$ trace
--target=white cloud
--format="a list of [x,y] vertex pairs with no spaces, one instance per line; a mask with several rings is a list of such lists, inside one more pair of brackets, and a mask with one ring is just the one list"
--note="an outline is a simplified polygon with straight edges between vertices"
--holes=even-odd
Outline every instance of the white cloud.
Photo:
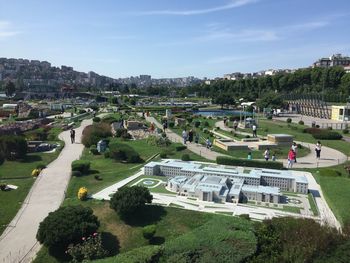
[[140,12],[133,13],[133,14],[138,15],[166,15],[183,16],[198,15],[211,13],[221,11],[232,9],[239,7],[256,2],[260,1],[258,0],[232,0],[227,3],[227,4],[210,8],[203,9],[181,10],[155,10]]
[[13,30],[10,22],[6,21],[0,21],[0,39],[3,39],[14,36],[19,34],[21,32]]

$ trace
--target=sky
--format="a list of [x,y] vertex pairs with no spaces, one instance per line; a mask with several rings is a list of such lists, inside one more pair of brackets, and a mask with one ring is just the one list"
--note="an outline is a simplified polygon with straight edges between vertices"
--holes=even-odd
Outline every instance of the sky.
[[93,71],[100,74],[116,78],[148,74],[155,78],[193,76],[201,78],[222,77],[224,73],[241,72],[253,72],[269,69],[308,67],[318,58],[327,57],[335,53],[350,55],[350,0],[163,0],[132,0],[128,1],[116,0],[62,0],[58,1],[36,0],[0,0],[0,57],[24,58],[50,61],[55,66],[67,65],[84,72]]

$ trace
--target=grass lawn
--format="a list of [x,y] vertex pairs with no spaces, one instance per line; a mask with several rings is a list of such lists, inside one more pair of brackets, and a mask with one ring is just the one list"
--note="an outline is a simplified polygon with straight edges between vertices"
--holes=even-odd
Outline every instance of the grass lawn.
[[46,165],[58,157],[59,151],[57,151],[53,153],[34,153],[28,154],[24,161],[5,161],[0,167],[0,183],[12,184],[18,186],[18,190],[4,191],[0,191],[0,234],[4,231],[6,227],[10,222],[19,210],[31,187],[35,181],[31,175],[32,170],[35,169],[38,164],[44,164]]
[[316,217],[319,214],[315,200],[311,193],[308,194],[308,199],[310,204],[311,210]]

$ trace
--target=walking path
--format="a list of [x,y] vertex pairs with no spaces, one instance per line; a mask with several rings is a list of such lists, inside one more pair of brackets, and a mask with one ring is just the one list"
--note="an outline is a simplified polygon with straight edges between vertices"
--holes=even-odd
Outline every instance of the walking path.
[[[300,143],[304,147],[310,149],[310,153],[303,157],[297,158],[297,163],[293,164],[293,168],[309,168],[328,167],[333,166],[344,163],[348,160],[347,156],[341,152],[330,147],[322,146],[321,157],[323,157],[317,160],[314,151],[315,145],[309,143],[296,141],[296,143]],[[223,121],[218,121],[220,122],[216,122],[215,126],[223,130],[228,131],[232,131],[232,128],[229,128],[224,125]],[[236,134],[249,135],[253,135],[250,133],[237,131]],[[284,166],[287,167],[287,156],[283,161]],[[258,136],[261,137],[263,136]]]
[[[217,155],[218,156],[223,156],[223,154],[208,149],[202,145],[193,143],[187,143],[186,145],[189,150],[209,160],[216,160]],[[179,135],[168,129],[166,129],[166,133],[168,138],[173,142],[183,143],[183,138]],[[153,117],[149,117],[145,116],[146,120],[147,121],[151,123],[153,122],[157,127],[161,129],[163,128],[161,124]]]
[[83,129],[93,122],[90,120],[84,120],[79,128],[76,129],[76,143],[71,145],[70,138],[70,130],[60,133],[59,138],[65,142],[65,146],[56,160],[55,160],[47,166],[36,180],[21,208],[4,232],[0,238],[0,263],[31,262],[39,250],[41,246],[36,239],[36,235],[40,222],[51,212],[59,208],[65,196],[65,192],[70,179],[71,169],[70,163],[80,157],[84,147],[80,142]]

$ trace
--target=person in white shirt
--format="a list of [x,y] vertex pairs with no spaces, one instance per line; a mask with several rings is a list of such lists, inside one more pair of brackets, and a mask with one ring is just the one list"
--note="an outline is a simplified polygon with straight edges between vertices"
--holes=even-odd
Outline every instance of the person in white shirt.
[[182,135],[184,145],[185,144],[186,144],[188,137],[186,130],[183,130]]
[[297,163],[296,157],[297,153],[297,149],[298,147],[296,143],[294,141],[291,147],[291,149],[295,152],[295,156],[294,163]]
[[254,123],[252,127],[253,133],[253,137],[257,137],[257,127]]
[[319,140],[316,144],[315,148],[316,154],[316,158],[319,159],[320,159],[321,148],[322,146]]

